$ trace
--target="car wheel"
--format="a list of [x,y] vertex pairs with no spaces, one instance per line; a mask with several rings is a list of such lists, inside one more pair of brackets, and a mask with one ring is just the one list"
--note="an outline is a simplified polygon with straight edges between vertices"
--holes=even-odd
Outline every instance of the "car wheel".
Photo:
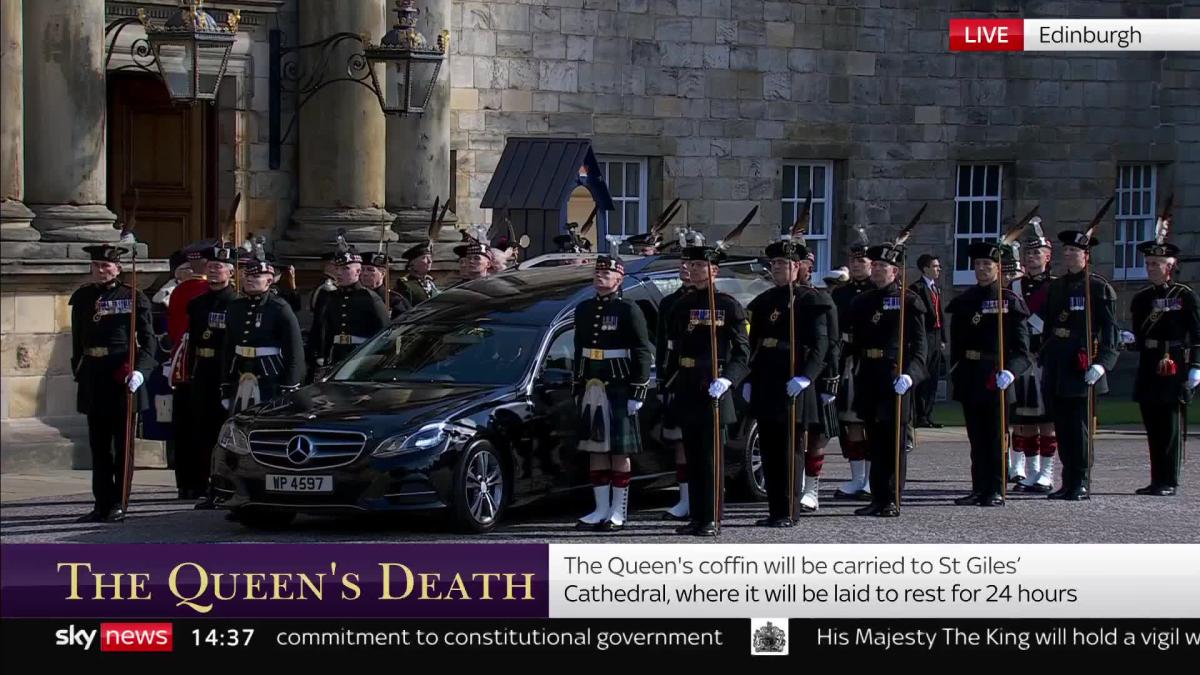
[[744,456],[743,469],[740,480],[743,493],[748,497],[757,501],[765,501],[767,497],[763,467],[760,439],[757,424],[752,424],[744,446]]
[[454,519],[459,528],[467,532],[485,533],[495,529],[505,511],[509,481],[498,451],[489,441],[481,440],[472,444],[460,462],[455,475],[454,496]]
[[250,508],[242,508],[234,511],[237,521],[249,528],[259,530],[277,530],[285,528],[295,520],[296,513],[292,512]]

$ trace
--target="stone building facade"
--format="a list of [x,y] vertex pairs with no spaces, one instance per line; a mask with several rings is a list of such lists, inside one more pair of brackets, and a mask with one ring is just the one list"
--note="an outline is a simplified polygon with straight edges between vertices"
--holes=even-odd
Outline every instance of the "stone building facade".
[[[965,281],[962,253],[970,239],[989,236],[1037,203],[1050,233],[1083,224],[1116,188],[1122,197],[1101,234],[1096,266],[1127,299],[1141,282],[1130,244],[1142,238],[1166,195],[1175,194],[1176,240],[1189,252],[1200,246],[1200,54],[1183,52],[966,54],[948,51],[950,17],[1200,18],[1199,0],[418,0],[425,37],[450,29],[450,51],[425,116],[418,119],[385,118],[370,92],[353,85],[335,84],[306,103],[274,169],[269,159],[269,31],[279,29],[290,45],[343,31],[379,38],[390,24],[391,0],[233,0],[205,2],[212,11],[241,10],[237,43],[217,104],[187,121],[200,129],[204,194],[189,216],[211,237],[233,218],[247,231],[268,233],[268,246],[300,267],[302,288],[313,277],[316,255],[342,226],[364,246],[374,246],[383,231],[393,253],[420,239],[434,198],[453,196],[452,223],[490,223],[492,214],[478,205],[509,136],[589,137],[602,161],[619,213],[610,216],[610,234],[637,232],[673,197],[686,204],[676,220],[718,237],[755,205],[759,215],[741,243],[749,248],[768,242],[810,188],[816,197],[813,239],[822,267],[837,266],[852,228],[862,226],[873,239],[889,236],[925,202],[930,203],[912,248],[941,254],[949,276]],[[65,299],[87,274],[80,247],[121,234],[112,223],[128,217],[139,162],[169,174],[174,165],[115,146],[130,45],[140,29],[129,29],[111,50],[104,41],[104,25],[143,8],[164,17],[176,0],[0,0],[3,8],[2,213],[0,235],[0,335],[3,341],[0,416],[6,441],[49,429],[76,435]],[[139,213],[141,286],[165,280],[164,245],[146,233],[165,232],[180,216]],[[437,256],[444,271],[455,232],[447,227]],[[282,96],[283,124],[296,114],[294,97]],[[244,197],[237,214],[226,213],[235,193]]]

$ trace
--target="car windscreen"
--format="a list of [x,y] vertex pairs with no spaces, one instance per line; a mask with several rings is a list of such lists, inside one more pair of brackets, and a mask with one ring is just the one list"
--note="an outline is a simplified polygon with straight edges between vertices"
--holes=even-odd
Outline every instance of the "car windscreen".
[[336,381],[375,382],[438,382],[493,385],[518,383],[525,374],[532,355],[538,348],[541,330],[537,327],[517,326],[473,321],[462,323],[398,323],[377,335],[359,349],[336,370],[330,379]]

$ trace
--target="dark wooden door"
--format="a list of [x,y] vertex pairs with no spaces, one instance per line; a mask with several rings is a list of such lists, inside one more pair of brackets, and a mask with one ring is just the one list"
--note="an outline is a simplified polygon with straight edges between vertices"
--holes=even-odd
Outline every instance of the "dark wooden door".
[[172,103],[162,82],[154,76],[114,73],[109,78],[109,168],[108,179],[110,207],[126,225],[137,195],[135,234],[138,240],[147,244],[151,258],[165,258],[189,243],[214,235],[215,210],[209,203],[214,184],[215,155],[214,112],[209,104],[181,105]]

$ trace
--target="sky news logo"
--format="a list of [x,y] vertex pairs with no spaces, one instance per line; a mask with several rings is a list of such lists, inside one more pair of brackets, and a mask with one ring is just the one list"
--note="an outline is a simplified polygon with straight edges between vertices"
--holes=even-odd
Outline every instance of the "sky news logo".
[[173,652],[173,623],[101,623],[99,629],[79,627],[73,625],[55,631],[55,645],[62,647],[79,647],[88,652],[99,643],[99,652]]

